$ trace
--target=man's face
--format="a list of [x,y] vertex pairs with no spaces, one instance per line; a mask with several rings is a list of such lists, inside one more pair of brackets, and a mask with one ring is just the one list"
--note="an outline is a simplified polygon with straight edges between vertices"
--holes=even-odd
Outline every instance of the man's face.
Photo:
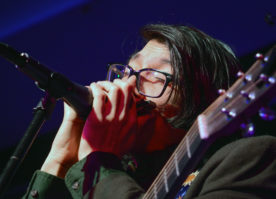
[[[129,64],[133,69],[137,71],[144,68],[151,68],[168,73],[168,74],[172,74],[172,68],[171,64],[169,48],[164,44],[159,42],[156,40],[150,40],[144,47],[143,49],[136,54],[130,59]],[[151,101],[155,103],[158,109],[159,108],[166,109],[170,106],[172,110],[172,106],[170,103],[166,104],[168,98],[172,90],[171,85],[172,84],[169,84],[166,89],[162,96],[158,98],[154,98],[146,97],[146,99]]]

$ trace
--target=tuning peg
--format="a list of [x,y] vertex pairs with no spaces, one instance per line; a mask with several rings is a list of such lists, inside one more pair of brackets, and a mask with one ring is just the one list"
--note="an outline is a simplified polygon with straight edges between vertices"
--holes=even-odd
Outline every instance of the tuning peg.
[[269,76],[268,81],[270,84],[274,84],[276,81],[274,77],[270,77]]
[[274,84],[275,82],[275,78],[273,77],[268,77],[268,76],[264,74],[260,74],[260,79],[266,83],[270,84]]
[[228,120],[232,119],[232,118],[236,117],[236,112],[232,110],[232,111],[227,110],[224,106],[221,110],[221,112],[225,114],[226,115]]
[[28,53],[23,52],[19,55],[26,58],[30,58],[29,57]]
[[30,58],[28,53],[23,52],[19,55],[25,58],[25,62],[28,63],[29,62],[29,58]]
[[263,74],[260,74],[260,79],[264,81],[265,82],[269,81],[268,80],[268,79],[267,75]]
[[269,56],[265,56],[267,57],[264,57],[264,62],[268,62],[269,58]]
[[251,74],[247,74],[246,76],[245,74],[245,81],[248,82],[252,81],[252,75]]
[[[26,58],[25,62],[28,63],[29,59],[29,55],[27,53],[23,52],[19,54],[21,55],[20,56],[24,57],[25,58]],[[15,64],[15,68],[18,69],[19,67],[19,66]]]
[[255,57],[258,61],[259,60],[263,62],[262,65],[263,67],[264,65],[264,64],[268,62],[269,58],[269,56],[264,56],[264,55],[260,53],[256,53]]
[[249,137],[254,136],[255,132],[255,128],[253,123],[249,122],[247,123],[242,123],[240,126],[242,130],[242,136],[245,137]]
[[224,100],[226,103],[229,99],[233,98],[233,93],[229,92],[228,93],[227,91],[226,96]]
[[243,71],[237,71],[239,72],[235,75],[239,78],[245,77],[243,76],[245,75]]
[[275,81],[275,77],[271,76],[273,77],[270,77],[262,73],[261,75],[260,73],[259,79],[262,80],[257,83],[257,87],[261,87],[264,83],[267,87],[268,86],[275,83],[276,79]]
[[263,120],[270,121],[275,119],[276,118],[276,114],[274,110],[271,109],[266,107],[262,107],[259,111],[259,115]]
[[259,53],[256,53],[255,58],[259,60],[262,60],[263,61],[265,57],[264,58],[263,54]]
[[241,90],[240,93],[246,100],[247,104],[248,103],[256,98],[255,94],[256,93],[252,92],[249,93],[243,90]]
[[219,95],[224,95],[226,92],[226,90],[224,89],[220,89],[217,91]]

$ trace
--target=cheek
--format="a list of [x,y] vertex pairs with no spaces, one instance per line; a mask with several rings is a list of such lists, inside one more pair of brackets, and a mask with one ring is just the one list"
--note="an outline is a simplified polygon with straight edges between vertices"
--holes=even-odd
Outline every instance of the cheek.
[[161,97],[157,98],[149,98],[147,97],[146,99],[151,101],[155,103],[157,107],[160,107],[165,105],[167,101],[167,99],[168,99],[171,92],[171,90],[168,86],[165,91]]
[[157,107],[159,107],[165,104],[166,102],[166,100],[158,98],[147,98],[147,100],[149,100],[155,103]]

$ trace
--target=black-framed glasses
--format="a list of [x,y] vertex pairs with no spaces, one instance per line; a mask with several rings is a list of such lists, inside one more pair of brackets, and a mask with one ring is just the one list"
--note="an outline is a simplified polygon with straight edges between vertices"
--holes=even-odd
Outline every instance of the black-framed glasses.
[[131,67],[129,65],[115,64],[110,64],[109,67],[107,75],[107,80],[112,81],[116,79],[122,79],[126,78],[126,79],[133,75],[135,75],[137,80],[136,83],[137,88],[139,93],[145,96],[153,98],[156,98],[161,97],[169,83],[172,81],[172,75],[152,68],[145,68],[138,71],[136,71]]

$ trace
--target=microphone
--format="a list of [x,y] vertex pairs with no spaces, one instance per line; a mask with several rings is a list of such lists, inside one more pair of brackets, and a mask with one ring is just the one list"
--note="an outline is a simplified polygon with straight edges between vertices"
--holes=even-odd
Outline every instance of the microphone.
[[86,119],[91,110],[91,106],[93,101],[93,97],[89,89],[84,86],[78,84],[71,81],[63,75],[52,70],[30,57],[27,53],[21,53],[12,48],[6,44],[0,42],[0,55],[7,60],[15,65],[17,69],[25,74],[35,81],[36,85],[42,90],[47,92],[51,95],[57,99],[62,99],[68,103],[78,114],[82,119]]

